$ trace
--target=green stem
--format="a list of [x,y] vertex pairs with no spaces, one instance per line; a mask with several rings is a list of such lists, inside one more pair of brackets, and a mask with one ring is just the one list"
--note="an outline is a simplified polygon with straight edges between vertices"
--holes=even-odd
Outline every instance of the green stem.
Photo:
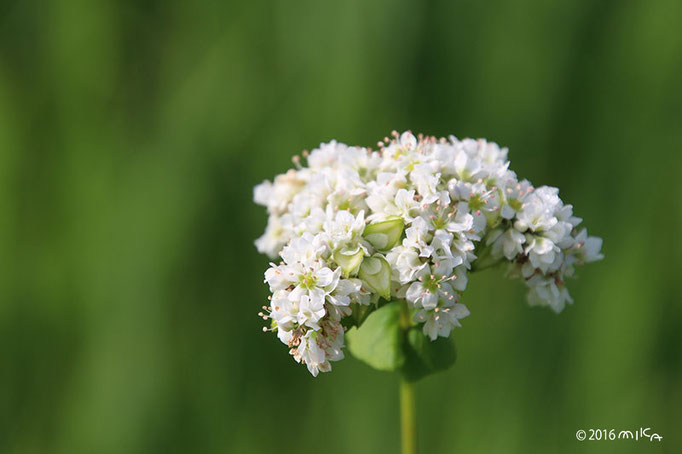
[[401,376],[400,389],[401,425],[401,434],[402,454],[417,454],[416,412],[415,388],[415,384]]
[[[401,436],[402,454],[417,454],[416,408],[415,387],[415,383],[408,381],[405,377],[401,376],[400,381],[400,398],[401,420]],[[406,301],[403,301],[400,316],[400,324],[405,337],[411,324],[411,315]]]

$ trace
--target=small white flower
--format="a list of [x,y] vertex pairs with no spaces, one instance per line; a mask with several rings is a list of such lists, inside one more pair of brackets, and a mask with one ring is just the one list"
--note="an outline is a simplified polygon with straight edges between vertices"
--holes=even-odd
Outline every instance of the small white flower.
[[474,141],[470,139],[465,139],[460,148],[456,150],[454,161],[454,174],[459,181],[466,182],[475,181],[482,177],[481,160],[476,158],[476,153],[475,152],[478,148],[478,144]]
[[433,250],[429,243],[432,236],[429,232],[429,224],[421,217],[414,220],[409,228],[405,230],[406,237],[403,241],[403,245],[406,247],[413,248],[419,251],[419,257],[428,257],[432,254]]
[[462,304],[451,302],[446,302],[441,306],[437,307],[432,310],[421,309],[415,316],[415,322],[424,323],[423,331],[425,335],[434,340],[438,337],[448,337],[453,328],[462,326],[459,320],[469,315],[470,313],[466,306]]
[[393,280],[402,284],[406,284],[414,280],[416,275],[428,265],[420,259],[418,251],[413,248],[400,245],[395,247],[387,254],[386,258],[391,266]]
[[299,317],[299,307],[298,302],[292,302],[288,297],[290,291],[284,290],[281,290],[274,292],[271,302],[271,311],[270,316],[276,323],[280,331],[285,331],[289,332],[295,328],[295,324],[298,323]]
[[414,212],[418,209],[419,205],[415,198],[415,191],[411,190],[409,191],[401,187],[397,192],[394,200],[395,210],[393,210],[393,215],[401,217],[407,222],[411,222],[414,217]]
[[400,137],[400,145],[406,149],[407,150],[412,150],[416,149],[417,145],[417,140],[413,134],[408,131],[403,133]]
[[511,180],[507,182],[507,185],[503,191],[504,202],[501,208],[501,216],[506,219],[512,219],[516,214],[522,210],[523,206],[523,200],[528,193],[532,192],[533,188],[531,184],[526,180],[516,183],[515,175]]
[[321,294],[311,292],[307,294],[303,292],[297,293],[296,289],[289,294],[289,300],[293,308],[298,309],[297,318],[298,325],[305,325],[313,329],[318,330],[320,329],[318,322],[326,313],[324,306],[324,298]]
[[546,278],[540,275],[536,275],[526,282],[530,289],[528,295],[528,301],[531,306],[548,306],[553,310],[558,313],[562,311],[567,303],[572,303],[573,301],[564,285],[558,285],[556,279],[552,278]]
[[313,331],[308,331],[300,340],[300,344],[294,354],[294,359],[298,362],[305,364],[312,375],[316,377],[320,371],[324,372],[329,371],[331,367],[326,357],[326,352],[317,344],[317,332]]
[[438,306],[439,300],[450,301],[454,301],[456,295],[450,283],[451,278],[431,273],[430,269],[426,268],[420,272],[419,280],[412,283],[407,290],[405,297],[407,301],[411,303],[416,307],[421,307],[425,309],[433,309]]
[[292,239],[288,245],[284,247],[280,255],[287,265],[301,264],[309,265],[323,257],[326,252],[325,239],[319,235],[314,235],[306,232],[300,237]]
[[365,227],[364,211],[360,211],[356,217],[348,211],[344,210],[334,212],[329,204],[327,207],[327,219],[323,227],[327,237],[331,250],[334,251],[352,245],[356,248]]
[[278,254],[278,253],[290,238],[289,236],[289,232],[279,216],[273,215],[268,218],[268,222],[265,233],[254,242],[259,252],[265,254],[269,257],[274,259]]
[[344,345],[344,330],[342,325],[335,321],[326,321],[322,327],[323,336],[318,335],[317,340],[318,345],[325,351],[327,361],[337,361],[344,358],[344,354],[342,349]]
[[472,184],[459,181],[455,181],[451,180],[448,185],[449,190],[451,195],[454,200],[460,200],[457,211],[470,213],[473,218],[473,229],[477,232],[481,232],[485,229],[488,222],[486,215],[497,210],[499,206],[497,192],[487,188],[483,183],[476,183]]
[[287,173],[277,176],[273,183],[265,181],[254,189],[254,201],[258,204],[266,206],[271,214],[280,214],[285,212],[293,197],[303,189],[306,183],[306,176],[305,172],[301,172],[291,169]]
[[430,203],[436,199],[436,195],[438,191],[438,184],[440,181],[440,173],[438,172],[434,173],[430,164],[425,163],[415,165],[410,174],[410,180],[414,185],[419,195],[424,199],[425,203]]
[[356,293],[360,293],[362,286],[362,282],[358,279],[340,279],[333,292],[327,295],[327,299],[333,306],[349,306],[351,302],[351,296]]
[[551,196],[556,195],[554,192],[555,188],[541,187],[532,192],[524,198],[523,205],[520,212],[516,214],[515,228],[521,232],[524,232],[529,229],[533,232],[539,232],[546,231],[552,228],[558,221],[554,214],[556,208],[560,208],[558,200]]
[[526,236],[514,228],[510,228],[503,233],[501,231],[493,245],[493,254],[497,256],[503,255],[508,260],[514,259],[518,254],[523,253],[523,245],[526,240]]
[[601,238],[595,237],[588,237],[586,229],[582,229],[576,237],[575,240],[575,250],[574,255],[580,259],[583,263],[588,263],[600,260],[604,258],[603,254],[601,254],[601,249],[603,241]]
[[536,268],[546,272],[548,268],[554,261],[556,252],[559,252],[559,248],[550,240],[540,236],[526,235],[526,239],[527,245],[524,252],[527,254],[531,264]]

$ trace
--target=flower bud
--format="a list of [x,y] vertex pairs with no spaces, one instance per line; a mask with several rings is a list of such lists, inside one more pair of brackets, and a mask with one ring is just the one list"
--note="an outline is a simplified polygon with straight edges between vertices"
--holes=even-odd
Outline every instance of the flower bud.
[[359,272],[359,276],[369,288],[387,300],[390,300],[390,281],[391,273],[390,266],[386,260],[380,255],[378,254],[372,257],[368,257],[363,260]]
[[340,266],[344,276],[346,277],[357,272],[360,265],[363,260],[364,252],[362,248],[358,248],[354,250],[346,250],[336,251],[333,255],[333,260]]
[[368,241],[378,250],[388,250],[394,247],[400,241],[404,228],[404,222],[402,218],[394,217],[386,220],[373,223],[366,226],[363,232],[363,237]]

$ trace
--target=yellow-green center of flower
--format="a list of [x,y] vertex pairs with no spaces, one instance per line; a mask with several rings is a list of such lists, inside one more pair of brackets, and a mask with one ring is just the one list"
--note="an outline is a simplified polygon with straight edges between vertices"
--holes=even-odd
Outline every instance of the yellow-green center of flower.
[[522,208],[522,204],[520,200],[518,199],[509,199],[508,201],[508,205],[515,211],[517,212],[521,210]]
[[302,274],[299,277],[299,285],[309,290],[315,287],[316,287],[317,282],[317,278],[313,273],[311,270],[310,272]]
[[423,288],[433,293],[437,292],[440,281],[442,276],[435,274],[431,274],[424,277],[422,282]]
[[443,212],[438,216],[434,216],[431,220],[431,222],[433,226],[436,230],[443,229],[447,226],[448,222],[447,216],[445,216]]
[[484,207],[485,203],[484,199],[482,198],[480,194],[476,194],[472,195],[469,200],[469,205],[470,209],[475,210],[473,211],[480,210]]

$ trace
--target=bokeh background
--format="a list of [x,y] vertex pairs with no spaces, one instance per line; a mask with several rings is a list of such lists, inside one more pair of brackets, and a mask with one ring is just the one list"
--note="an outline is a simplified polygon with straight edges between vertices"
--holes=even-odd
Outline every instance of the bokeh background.
[[[674,0],[548,2],[543,0],[503,1],[198,1],[45,2],[26,0],[0,3],[0,453],[386,453],[398,451],[398,380],[348,357],[316,380],[294,363],[274,336],[263,334],[257,312],[268,294],[261,275],[269,262],[251,244],[264,228],[266,213],[251,202],[253,185],[289,168],[292,155],[333,138],[352,144],[373,144],[393,129],[489,138],[509,147],[513,169],[536,184],[556,185],[594,235],[604,236],[606,260],[585,267],[570,287],[576,303],[559,315],[525,306],[524,288],[491,269],[473,277],[464,300],[473,313],[455,333],[459,351],[457,366],[418,383],[420,445],[423,453],[632,452],[682,452],[682,307],[680,300],[682,241],[682,31],[682,2]],[[577,429],[650,427],[664,437],[663,442],[576,442]]]

